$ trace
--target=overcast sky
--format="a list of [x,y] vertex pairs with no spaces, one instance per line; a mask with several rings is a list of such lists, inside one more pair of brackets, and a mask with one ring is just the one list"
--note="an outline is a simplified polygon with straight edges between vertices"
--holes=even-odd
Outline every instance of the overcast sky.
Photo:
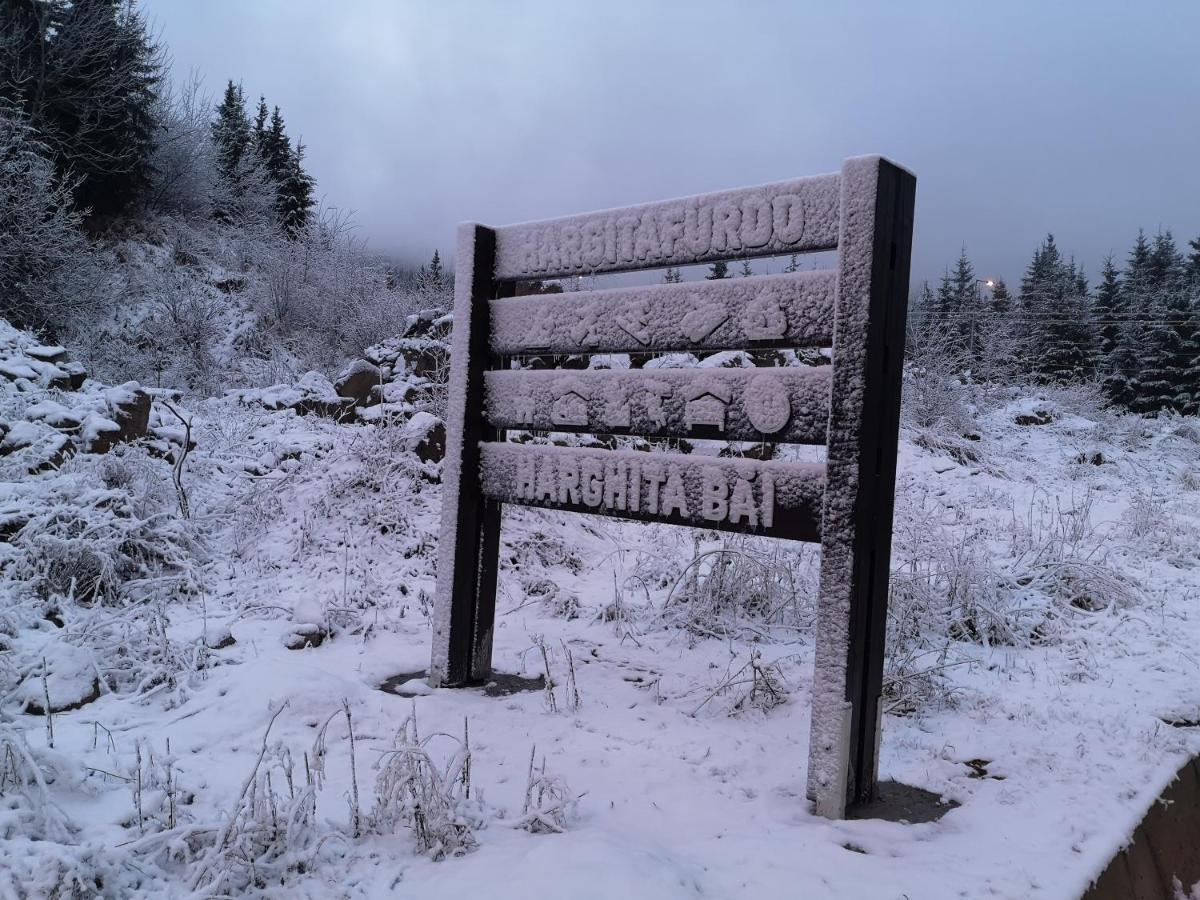
[[918,176],[913,279],[936,278],[965,244],[979,274],[1017,281],[1033,249],[1048,230],[1094,274],[1107,251],[1124,257],[1137,228],[1171,227],[1181,242],[1200,233],[1200,1],[968,2],[653,2],[649,0],[418,2],[387,0],[143,0],[142,7],[171,50],[177,73],[198,69],[215,95],[230,77],[281,107],[292,136],[302,136],[325,203],[352,210],[372,247],[418,261],[453,248],[454,225],[463,219],[502,224],[836,170],[845,156],[882,152]]

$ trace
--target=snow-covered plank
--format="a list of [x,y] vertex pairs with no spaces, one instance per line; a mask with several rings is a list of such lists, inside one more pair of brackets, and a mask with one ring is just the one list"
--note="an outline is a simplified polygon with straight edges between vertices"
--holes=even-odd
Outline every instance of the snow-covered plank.
[[508,298],[491,301],[490,347],[497,354],[662,352],[689,349],[737,349],[755,347],[830,346],[832,339],[837,273],[830,269],[776,275]]
[[682,455],[503,443],[481,444],[481,485],[484,496],[502,502],[810,541],[820,540],[820,510],[825,481],[825,466],[818,463],[763,462]]
[[544,278],[690,264],[712,260],[834,249],[837,245],[840,189],[840,176],[836,173],[497,228],[496,279],[500,280]]
[[841,819],[848,803],[870,800],[877,780],[880,700],[886,631],[890,551],[915,181],[912,175],[878,156],[849,159],[843,164],[838,289],[833,362],[832,404],[827,447],[828,485],[822,509],[823,530],[807,790],[819,815]]
[[824,444],[827,426],[831,375],[830,366],[735,369],[571,370],[495,370],[485,374],[485,413],[490,423],[499,428],[640,435],[644,436]]

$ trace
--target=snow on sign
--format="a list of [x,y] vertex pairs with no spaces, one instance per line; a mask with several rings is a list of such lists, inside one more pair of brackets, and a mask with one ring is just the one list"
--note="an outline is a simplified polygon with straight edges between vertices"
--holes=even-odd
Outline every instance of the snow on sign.
[[[436,687],[478,683],[490,673],[501,506],[510,503],[819,542],[823,550],[807,788],[819,814],[841,818],[848,804],[869,801],[875,790],[901,375],[915,184],[914,176],[878,156],[849,159],[838,173],[497,229],[469,223],[459,229],[452,361],[431,680]],[[516,297],[520,281],[836,249],[837,265],[825,271]],[[833,348],[832,367],[759,369],[513,370],[506,358],[526,354],[660,353],[816,346]],[[827,460],[820,464],[724,459],[711,456],[525,445],[505,441],[506,429],[824,444]]]

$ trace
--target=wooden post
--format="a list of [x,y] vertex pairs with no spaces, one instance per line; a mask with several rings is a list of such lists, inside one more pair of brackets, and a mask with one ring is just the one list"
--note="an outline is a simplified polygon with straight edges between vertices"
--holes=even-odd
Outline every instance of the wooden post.
[[497,293],[494,275],[496,240],[494,230],[470,222],[458,228],[451,376],[448,387],[447,450],[443,472],[442,530],[439,543],[437,589],[430,682],[434,686],[458,686],[484,681],[490,672],[497,574],[501,503],[484,498],[479,482],[480,441],[498,440],[498,432],[487,425],[483,415],[484,373],[489,367],[489,302]]
[[808,792],[820,815],[841,819],[847,804],[871,801],[877,780],[880,700],[884,654],[900,396],[915,185],[915,177],[884,159],[874,157],[849,160],[842,169],[841,232],[839,236],[839,289],[835,324],[832,397],[827,463],[828,480],[822,516],[822,563]]

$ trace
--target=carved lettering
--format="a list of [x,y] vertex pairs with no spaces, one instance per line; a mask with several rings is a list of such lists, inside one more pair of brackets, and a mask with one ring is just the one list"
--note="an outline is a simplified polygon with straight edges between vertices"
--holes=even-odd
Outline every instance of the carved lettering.
[[605,264],[653,262],[687,256],[702,257],[718,253],[734,253],[746,249],[759,250],[774,244],[782,249],[802,241],[805,230],[805,208],[802,196],[792,193],[771,196],[760,191],[707,202],[692,200],[642,211],[603,214],[572,222],[531,227],[523,234],[519,253],[529,272],[582,271]]
[[773,217],[772,204],[766,199],[756,200],[748,197],[742,204],[741,215],[741,242],[744,247],[759,248],[767,245],[770,241],[773,230]]
[[649,514],[657,515],[659,511],[660,488],[666,477],[660,464],[655,463],[646,465],[643,476],[647,485],[646,500],[646,509]]
[[686,518],[690,516],[685,489],[682,476],[678,466],[670,465],[665,485],[662,490],[660,500],[661,513],[665,516],[669,516],[676,512]]
[[619,460],[609,460],[605,468],[603,504],[606,508],[621,511],[625,511],[627,507],[627,500],[628,468],[626,462]]
[[703,465],[685,475],[686,467],[628,455],[578,457],[569,453],[556,457],[530,455],[519,458],[511,474],[516,480],[513,496],[525,502],[571,505],[622,513],[638,513],[689,520],[769,528],[773,525],[774,485],[766,471],[759,479],[754,472],[741,469],[731,473],[728,467],[717,464]]
[[603,501],[603,487],[604,473],[600,461],[594,458],[584,458],[582,468],[583,492],[583,504],[593,507],[599,507]]
[[728,511],[727,497],[728,489],[725,476],[722,470],[716,467],[707,467],[703,470],[702,493],[702,516],[709,521],[719,522],[725,519]]
[[757,527],[759,523],[758,507],[755,505],[751,481],[740,473],[735,482],[729,504],[729,521],[734,524],[738,524],[744,520],[750,527]]
[[581,502],[580,481],[580,474],[577,462],[573,458],[566,461],[559,468],[559,502],[577,504]]

